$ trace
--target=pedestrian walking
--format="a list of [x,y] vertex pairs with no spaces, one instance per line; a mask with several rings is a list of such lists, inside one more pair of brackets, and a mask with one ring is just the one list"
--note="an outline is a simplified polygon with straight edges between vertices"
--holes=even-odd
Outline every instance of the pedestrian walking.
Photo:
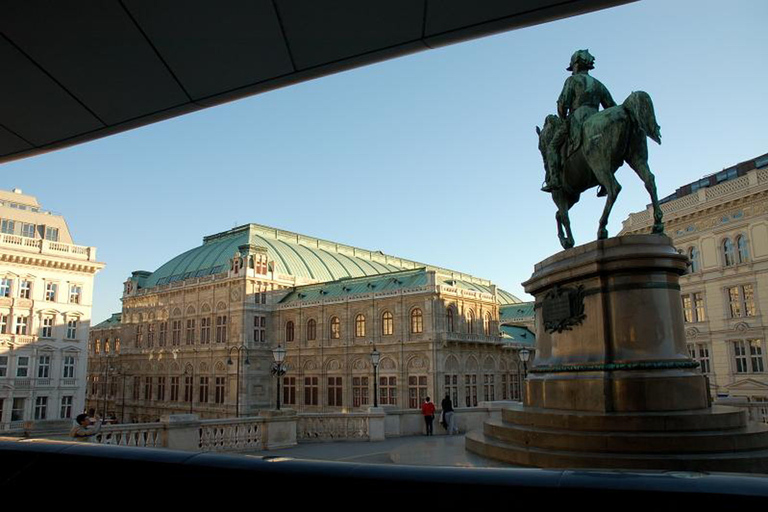
[[449,435],[458,434],[458,429],[456,425],[456,420],[455,413],[451,399],[449,393],[446,393],[446,397],[442,400],[441,404],[444,426],[448,432]]

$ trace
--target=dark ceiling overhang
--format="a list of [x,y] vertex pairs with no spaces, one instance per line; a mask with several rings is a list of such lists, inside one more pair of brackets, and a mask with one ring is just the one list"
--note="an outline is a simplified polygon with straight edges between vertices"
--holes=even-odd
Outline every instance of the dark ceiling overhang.
[[0,16],[0,163],[80,143],[284,86],[379,61],[508,30],[551,21],[625,3],[631,0],[162,0],[29,0],[3,3]]

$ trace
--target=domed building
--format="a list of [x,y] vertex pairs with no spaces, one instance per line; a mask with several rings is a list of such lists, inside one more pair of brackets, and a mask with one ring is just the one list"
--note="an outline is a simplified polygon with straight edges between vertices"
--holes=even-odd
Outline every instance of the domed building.
[[[418,408],[426,396],[439,397],[449,392],[458,406],[476,407],[480,402],[519,398],[521,373],[517,351],[534,343],[533,334],[522,321],[502,332],[500,317],[520,315],[511,310],[528,311],[517,298],[484,279],[414,261],[255,224],[249,224],[203,238],[203,244],[176,256],[153,272],[135,271],[125,283],[122,312],[119,318],[119,352],[115,351],[115,321],[97,325],[91,333],[92,362],[89,372],[89,406],[102,414],[114,415],[122,421],[153,421],[166,414],[193,412],[204,418],[247,416],[277,405],[272,350],[279,345],[286,349],[286,373],[281,378],[281,399],[283,406],[303,412],[348,412],[366,409],[374,404],[374,374],[370,355],[375,347],[381,355],[376,381],[379,405],[396,409]],[[102,350],[107,343],[114,347],[107,358]]]

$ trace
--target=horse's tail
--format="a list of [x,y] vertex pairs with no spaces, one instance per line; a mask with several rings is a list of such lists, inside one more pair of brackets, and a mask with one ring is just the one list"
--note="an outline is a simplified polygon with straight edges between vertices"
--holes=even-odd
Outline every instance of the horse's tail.
[[657,123],[651,98],[645,91],[636,91],[631,93],[622,106],[626,109],[635,125],[640,129],[650,138],[661,145],[661,140],[660,127]]

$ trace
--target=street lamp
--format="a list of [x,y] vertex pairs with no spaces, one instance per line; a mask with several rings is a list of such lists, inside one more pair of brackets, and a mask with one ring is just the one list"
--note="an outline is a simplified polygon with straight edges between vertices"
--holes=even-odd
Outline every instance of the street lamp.
[[244,363],[246,365],[250,365],[248,354],[248,349],[243,345],[238,346],[234,346],[229,349],[227,365],[234,365],[231,356],[232,350],[237,350],[238,356],[237,379],[236,404],[236,417],[239,418],[240,379],[241,367],[240,361],[241,359],[240,354],[241,350],[245,350],[246,356]]
[[[189,414],[193,414],[193,406],[194,384],[194,365],[188,364],[185,368],[184,375],[190,375],[189,386]],[[186,382],[185,383],[185,389],[186,387]],[[186,381],[186,376],[184,380]]]
[[277,410],[280,410],[280,379],[286,372],[286,368],[283,364],[287,350],[280,345],[279,345],[272,350],[274,361],[272,365],[271,372],[277,379]]
[[524,378],[527,377],[527,363],[530,357],[530,352],[528,349],[524,348],[518,352],[518,355],[524,366]]
[[378,394],[377,381],[378,383],[377,370],[381,356],[381,354],[374,345],[372,351],[370,355],[374,371],[374,407],[377,408],[378,406]]

